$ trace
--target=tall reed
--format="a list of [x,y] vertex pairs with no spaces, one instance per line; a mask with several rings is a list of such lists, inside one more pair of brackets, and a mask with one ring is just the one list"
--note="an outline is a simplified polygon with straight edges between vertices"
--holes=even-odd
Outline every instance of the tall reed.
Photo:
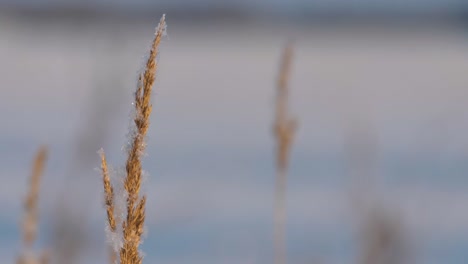
[[[163,15],[156,30],[155,38],[152,43],[148,58],[145,65],[145,70],[139,77],[136,91],[134,97],[134,109],[135,113],[133,119],[134,126],[131,132],[131,139],[127,154],[127,159],[125,168],[126,176],[123,183],[126,197],[126,216],[121,224],[123,241],[118,253],[119,264],[138,264],[142,263],[142,256],[139,251],[139,247],[141,243],[145,219],[146,195],[141,195],[140,190],[142,182],[142,168],[141,159],[145,149],[145,139],[149,126],[150,115],[152,111],[151,98],[152,88],[154,83],[158,65],[157,57],[159,52],[159,47],[161,40],[165,33],[166,27],[165,16]],[[117,232],[116,216],[114,211],[115,203],[115,194],[108,175],[107,164],[103,151],[101,157],[101,163],[106,203],[107,219],[111,232]]]

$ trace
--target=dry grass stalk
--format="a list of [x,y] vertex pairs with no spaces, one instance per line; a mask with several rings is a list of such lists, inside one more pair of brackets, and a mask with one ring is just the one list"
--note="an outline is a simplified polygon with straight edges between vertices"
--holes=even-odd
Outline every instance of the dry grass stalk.
[[[165,33],[166,24],[164,15],[163,15],[157,28],[156,32],[145,67],[144,73],[140,75],[137,86],[134,99],[135,112],[134,121],[134,128],[129,148],[127,152],[126,171],[126,176],[124,180],[124,188],[127,194],[126,207],[126,217],[123,221],[122,225],[123,231],[123,244],[119,252],[120,264],[138,264],[142,263],[142,257],[138,250],[141,243],[145,218],[145,212],[146,196],[140,196],[140,190],[142,179],[142,171],[141,158],[145,148],[145,138],[149,125],[149,121],[152,110],[152,106],[150,102],[152,89],[155,79],[158,63],[157,58],[160,42]],[[108,215],[108,221],[111,228],[116,228],[115,218],[113,207],[113,189],[108,180],[107,163],[103,154],[101,160],[103,167],[102,171],[104,180],[104,186],[106,202],[106,207]]]
[[38,263],[38,259],[32,254],[33,246],[37,236],[38,222],[38,196],[40,187],[40,183],[47,158],[47,147],[42,146],[38,151],[35,157],[28,191],[24,206],[25,214],[22,224],[22,235],[23,251],[17,261],[18,264]]
[[276,114],[274,124],[274,134],[277,143],[276,158],[276,181],[275,194],[274,217],[274,258],[275,264],[285,264],[287,259],[286,252],[286,233],[285,229],[286,221],[286,193],[287,171],[289,159],[289,155],[296,128],[296,121],[289,117],[287,108],[288,104],[288,82],[290,73],[293,51],[292,43],[289,43],[284,50],[280,66],[279,77],[277,83],[276,108],[275,110]]
[[107,163],[106,157],[104,152],[102,149],[100,153],[101,159],[101,166],[105,196],[105,203],[107,215],[108,222],[110,230],[110,231],[115,232],[116,230],[116,221],[114,215],[114,190],[111,184],[110,179]]
[[[110,179],[105,152],[101,149],[100,153],[101,159],[101,170],[103,178],[103,182],[105,199],[105,203],[108,223],[109,227],[109,231],[116,234],[116,230],[117,226],[116,223],[115,214],[114,190],[110,181]],[[113,248],[109,246],[109,259],[110,263],[116,263],[117,259],[117,255]]]

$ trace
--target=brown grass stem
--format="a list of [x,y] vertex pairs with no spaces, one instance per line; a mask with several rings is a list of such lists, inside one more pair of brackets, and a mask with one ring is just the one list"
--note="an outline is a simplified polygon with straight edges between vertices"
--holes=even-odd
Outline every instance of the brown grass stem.
[[290,75],[293,52],[293,47],[290,42],[285,48],[281,60],[277,83],[277,87],[274,128],[274,134],[276,141],[276,175],[274,207],[274,264],[284,264],[287,262],[286,243],[286,197],[287,171],[289,160],[289,154],[296,128],[296,121],[288,116],[288,94],[289,92],[288,83]]

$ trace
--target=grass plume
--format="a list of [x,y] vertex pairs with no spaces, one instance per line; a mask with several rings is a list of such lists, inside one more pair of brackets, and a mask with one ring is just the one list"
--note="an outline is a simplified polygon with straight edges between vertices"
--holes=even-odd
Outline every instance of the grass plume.
[[105,203],[109,227],[112,232],[116,232],[116,221],[114,215],[114,190],[112,185],[111,185],[107,162],[105,154],[103,150],[100,151],[101,161],[101,168],[103,179],[104,190],[105,196]]
[[[110,233],[116,234],[117,224],[116,226],[115,212],[114,189],[110,181],[109,171],[105,154],[104,150],[100,149],[101,165],[101,171],[103,178],[104,193],[105,199],[105,204],[106,210],[109,229]],[[109,246],[109,260],[111,264],[116,263],[117,259],[117,255],[113,248]]]
[[290,117],[288,113],[288,94],[289,92],[288,83],[290,75],[293,52],[293,47],[290,42],[284,49],[280,65],[277,83],[277,89],[275,110],[274,133],[276,141],[276,174],[275,193],[274,216],[274,264],[285,264],[287,259],[286,252],[286,233],[285,229],[286,221],[286,193],[287,171],[289,160],[289,155],[297,125],[295,120]]
[[[163,15],[156,30],[155,37],[152,43],[148,58],[145,65],[145,70],[139,77],[134,98],[135,115],[133,121],[134,125],[131,136],[131,141],[127,153],[127,160],[125,165],[126,175],[123,185],[127,196],[126,205],[126,216],[122,223],[123,240],[123,244],[119,251],[119,256],[120,264],[142,264],[142,257],[139,251],[139,247],[144,226],[145,218],[146,196],[140,194],[140,190],[142,181],[142,166],[141,159],[145,149],[145,139],[149,126],[150,115],[152,111],[151,98],[152,88],[155,80],[158,64],[157,57],[161,40],[165,33],[166,25],[165,16]],[[103,177],[107,215],[109,226],[112,232],[116,232],[117,224],[114,209],[114,191],[110,181],[104,151],[101,154],[101,165]]]
[[29,188],[24,205],[25,214],[21,225],[22,233],[23,250],[17,261],[18,264],[45,263],[42,258],[39,261],[33,253],[33,247],[36,240],[38,227],[38,201],[40,185],[47,157],[47,148],[43,146],[39,148],[39,149],[34,159],[31,177],[30,178]]

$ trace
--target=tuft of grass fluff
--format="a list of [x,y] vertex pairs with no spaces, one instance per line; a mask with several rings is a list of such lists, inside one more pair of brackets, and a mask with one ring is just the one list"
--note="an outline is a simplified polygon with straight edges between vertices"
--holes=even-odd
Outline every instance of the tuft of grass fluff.
[[23,249],[17,260],[17,264],[48,263],[47,258],[43,257],[38,259],[33,252],[33,247],[36,240],[38,227],[38,202],[40,183],[44,169],[47,157],[47,148],[43,146],[39,148],[39,149],[34,159],[31,177],[30,178],[29,188],[24,205],[25,214],[21,225]]
[[274,264],[285,264],[287,259],[286,248],[286,194],[287,172],[289,157],[293,139],[297,126],[297,122],[288,115],[288,92],[289,94],[288,82],[290,75],[293,52],[293,47],[291,43],[288,43],[283,52],[278,75],[276,97],[274,126],[273,129],[276,142],[276,174],[274,206]]
[[[158,64],[157,58],[159,51],[159,46],[162,38],[166,32],[166,28],[165,15],[163,15],[156,30],[155,36],[151,46],[148,58],[146,62],[144,72],[140,75],[137,84],[137,88],[134,97],[134,108],[133,127],[131,131],[131,139],[127,151],[127,158],[125,166],[125,170],[126,174],[123,185],[126,197],[126,215],[121,223],[123,240],[119,252],[118,256],[120,264],[141,264],[143,256],[139,249],[144,230],[146,199],[146,195],[140,195],[140,190],[142,183],[142,175],[143,173],[141,161],[142,156],[145,150],[145,139],[149,126],[150,115],[152,111],[151,98],[152,88],[155,80]],[[108,224],[111,232],[116,232],[118,223],[116,222],[114,194],[114,190],[110,182],[105,155],[101,151],[101,164],[103,180]]]

